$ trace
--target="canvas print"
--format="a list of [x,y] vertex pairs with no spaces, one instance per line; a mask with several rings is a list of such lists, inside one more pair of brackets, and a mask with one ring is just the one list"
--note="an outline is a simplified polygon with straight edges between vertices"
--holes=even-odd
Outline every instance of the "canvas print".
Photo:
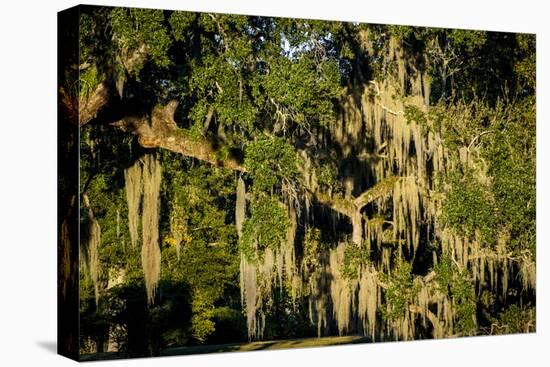
[[59,111],[59,209],[59,353],[78,360],[90,360],[304,347],[536,332],[536,161],[535,34],[525,34],[212,13],[92,6],[79,6],[59,13],[58,107]]

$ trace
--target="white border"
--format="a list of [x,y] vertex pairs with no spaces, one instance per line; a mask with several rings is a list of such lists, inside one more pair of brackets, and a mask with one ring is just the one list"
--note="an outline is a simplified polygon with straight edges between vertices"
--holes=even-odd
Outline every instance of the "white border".
[[[56,12],[77,4],[73,1],[12,1],[3,3],[0,13],[0,178],[0,285],[0,366],[22,365],[63,366],[73,363],[53,353],[56,336],[56,49]],[[154,364],[158,366],[316,366],[363,365],[452,366],[479,365],[514,366],[548,364],[548,300],[545,281],[548,277],[548,254],[545,244],[550,226],[543,222],[548,218],[549,196],[544,189],[549,183],[544,165],[549,157],[548,113],[549,57],[548,11],[544,1],[487,1],[457,0],[452,2],[411,0],[387,1],[343,0],[323,1],[275,0],[206,0],[194,1],[156,0],[112,1],[89,1],[90,4],[145,7],[358,21],[537,33],[538,65],[537,75],[538,89],[538,174],[537,178],[538,232],[538,321],[536,334],[500,337],[484,337],[447,340],[378,344],[262,352],[237,353],[105,362],[107,366],[142,366]]]

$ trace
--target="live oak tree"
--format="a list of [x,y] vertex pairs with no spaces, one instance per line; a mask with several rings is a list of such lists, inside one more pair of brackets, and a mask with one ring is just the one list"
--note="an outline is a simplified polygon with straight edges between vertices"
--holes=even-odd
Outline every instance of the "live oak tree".
[[[88,241],[83,241],[82,307],[85,323],[82,340],[116,344],[120,350],[155,354],[168,345],[183,345],[191,338],[200,343],[222,341],[228,324],[243,331],[242,339],[254,339],[361,333],[375,340],[441,337],[535,330],[535,38],[530,35],[389,26],[279,18],[120,8],[84,7],[80,15],[79,59],[66,61],[60,95],[61,109],[81,127],[81,211]],[[124,317],[124,304],[141,304],[146,327]],[[180,321],[175,328],[164,323],[172,317]]]

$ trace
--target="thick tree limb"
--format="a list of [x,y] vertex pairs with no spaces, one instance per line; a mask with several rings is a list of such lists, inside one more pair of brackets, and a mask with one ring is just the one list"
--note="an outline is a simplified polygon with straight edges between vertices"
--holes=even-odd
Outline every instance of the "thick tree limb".
[[[120,129],[137,135],[139,144],[146,148],[162,148],[220,167],[245,172],[246,170],[239,159],[233,158],[222,160],[218,154],[220,147],[213,142],[204,137],[198,138],[189,136],[186,130],[178,128],[173,116],[177,106],[176,100],[164,105],[159,105],[154,108],[150,116],[128,117],[111,124]],[[391,176],[387,178],[355,198],[344,198],[338,195],[331,195],[319,188],[304,188],[317,202],[347,217],[354,222],[357,230],[361,227],[357,220],[361,218],[359,214],[363,207],[374,200],[391,192],[394,184],[400,178]],[[354,237],[359,237],[360,233],[356,233]]]
[[[69,121],[76,123],[80,126],[84,126],[96,117],[100,110],[108,104],[111,98],[111,90],[109,82],[112,75],[107,75],[89,94],[85,95],[71,96],[68,90],[62,87],[59,89],[61,106]],[[125,50],[116,58],[127,72],[132,71],[136,65],[143,63],[148,55],[147,45],[143,44],[132,51]],[[126,77],[123,77],[117,82],[120,94]],[[90,67],[88,63],[80,65],[79,70]]]
[[108,102],[110,98],[109,91],[106,82],[100,84],[87,96],[81,96],[77,98],[71,97],[66,89],[65,90],[62,86],[59,91],[60,95],[60,102],[64,113],[69,121],[79,125],[79,126],[83,126],[96,117],[98,113]]
[[337,195],[331,195],[318,189],[316,190],[308,190],[309,192],[315,199],[319,204],[325,205],[331,208],[335,211],[346,216],[352,218],[353,214],[356,209],[352,201],[348,199],[343,198]]
[[104,82],[96,87],[89,97],[80,97],[78,105],[79,109],[79,125],[83,126],[96,117],[99,111],[108,103],[109,99],[109,90],[106,83]]
[[205,138],[192,138],[185,130],[178,128],[173,118],[174,112],[177,106],[177,102],[173,101],[164,106],[156,106],[153,110],[151,116],[127,117],[112,124],[114,126],[137,135],[139,144],[146,148],[161,148],[206,162],[216,166],[227,168],[232,170],[245,171],[245,169],[237,159],[232,159],[220,160],[218,154],[219,148],[212,142]]
[[355,206],[360,209],[377,199],[386,195],[390,193],[393,190],[394,184],[401,178],[396,176],[391,176],[386,178],[379,182],[357,197],[354,201]]

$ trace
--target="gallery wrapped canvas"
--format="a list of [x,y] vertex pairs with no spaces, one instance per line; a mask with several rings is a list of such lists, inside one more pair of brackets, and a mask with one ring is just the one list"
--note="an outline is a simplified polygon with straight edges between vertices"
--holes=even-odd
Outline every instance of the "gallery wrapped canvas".
[[79,360],[89,360],[317,346],[535,332],[536,291],[536,174],[535,35],[527,34],[132,8],[80,6],[58,13],[58,232],[58,342],[60,354]]

